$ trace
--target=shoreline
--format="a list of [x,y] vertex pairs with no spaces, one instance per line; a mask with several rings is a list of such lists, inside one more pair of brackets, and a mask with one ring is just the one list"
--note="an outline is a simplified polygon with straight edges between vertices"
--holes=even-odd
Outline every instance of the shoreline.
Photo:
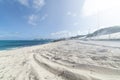
[[18,49],[23,48],[30,47],[39,46],[51,43],[53,42],[46,42],[48,43],[38,44],[32,45],[22,46],[10,48],[2,49],[0,49],[0,53],[2,51],[6,51]]
[[0,44],[0,50],[8,50],[16,48],[26,47],[33,46],[40,45],[44,44],[49,43],[52,41],[50,40],[1,40],[0,42],[1,46]]
[[5,51],[0,51],[0,79],[3,80],[48,80],[93,80],[119,80],[120,78],[120,57],[119,59],[120,53],[120,49],[107,47],[92,45],[86,44],[82,44],[77,40],[65,40],[67,41],[52,42],[45,44],[19,48]]

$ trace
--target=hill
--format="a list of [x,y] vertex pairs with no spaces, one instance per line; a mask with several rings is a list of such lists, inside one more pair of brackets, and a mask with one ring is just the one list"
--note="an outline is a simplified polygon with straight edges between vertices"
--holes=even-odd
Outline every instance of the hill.
[[103,28],[96,31],[92,33],[87,35],[87,37],[92,37],[104,35],[116,33],[120,32],[120,26],[113,26],[111,27]]

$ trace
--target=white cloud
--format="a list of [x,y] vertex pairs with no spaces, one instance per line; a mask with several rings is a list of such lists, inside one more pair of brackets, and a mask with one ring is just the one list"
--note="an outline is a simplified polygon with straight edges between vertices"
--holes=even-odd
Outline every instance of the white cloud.
[[40,24],[40,22],[45,20],[48,16],[48,14],[46,14],[41,17],[39,17],[41,16],[37,14],[33,14],[29,16],[28,17],[28,23],[34,26],[38,25],[39,22]]
[[29,5],[29,0],[18,0],[20,3],[21,4],[28,7]]
[[28,19],[28,23],[34,26],[37,25],[37,22],[39,18],[39,16],[33,14],[29,16]]
[[45,4],[45,0],[30,0],[32,1],[28,0],[18,0],[19,3],[25,6],[30,8],[34,8],[36,10],[40,10]]
[[69,33],[68,31],[64,30],[65,31],[54,32],[56,33],[51,33],[51,35],[59,35]]
[[45,15],[41,17],[40,21],[44,21],[48,16],[48,14],[45,14]]
[[84,4],[82,12],[83,12],[83,16],[86,20],[89,27],[91,27],[91,30],[92,32],[99,28],[102,28],[116,25],[120,25],[120,0],[86,0]]
[[65,38],[78,35],[81,33],[80,31],[72,32],[65,30],[63,31],[59,31],[54,33],[50,33],[52,34],[50,35],[58,38],[62,38],[67,37]]
[[65,31],[60,31],[52,33],[51,32],[51,36],[59,38],[69,37],[70,33],[69,31],[63,30]]
[[41,9],[45,4],[45,1],[43,0],[33,0],[33,8],[37,9]]
[[120,7],[120,0],[85,0],[85,2],[83,6],[83,10],[82,11],[84,16],[89,16],[97,14],[98,12],[102,12],[112,8],[116,8]]
[[34,26],[37,25],[38,22],[41,21],[45,20],[48,15],[46,14],[42,17],[40,19],[40,14],[39,16],[41,8],[45,5],[45,0],[15,0],[17,1],[21,4],[25,6],[25,7],[29,7],[28,8],[33,10],[32,14],[29,16],[28,17],[28,23]]

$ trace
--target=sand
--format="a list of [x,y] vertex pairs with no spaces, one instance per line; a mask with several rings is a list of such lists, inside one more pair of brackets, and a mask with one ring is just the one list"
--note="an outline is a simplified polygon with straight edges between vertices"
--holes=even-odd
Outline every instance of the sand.
[[29,47],[20,48],[11,50],[1,51],[0,54],[0,80],[120,80],[120,49],[118,48],[111,47],[100,45],[94,45],[87,43],[82,42],[79,40],[69,40],[65,41],[61,41],[47,44]]

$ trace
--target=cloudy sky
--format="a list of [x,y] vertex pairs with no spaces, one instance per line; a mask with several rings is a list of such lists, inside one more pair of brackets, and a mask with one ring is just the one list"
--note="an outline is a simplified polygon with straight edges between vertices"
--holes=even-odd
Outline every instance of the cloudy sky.
[[115,25],[120,25],[120,0],[0,0],[0,39],[25,39],[44,38],[55,38],[71,36],[81,34],[86,34],[89,32],[87,31],[92,32],[99,28],[107,27]]

